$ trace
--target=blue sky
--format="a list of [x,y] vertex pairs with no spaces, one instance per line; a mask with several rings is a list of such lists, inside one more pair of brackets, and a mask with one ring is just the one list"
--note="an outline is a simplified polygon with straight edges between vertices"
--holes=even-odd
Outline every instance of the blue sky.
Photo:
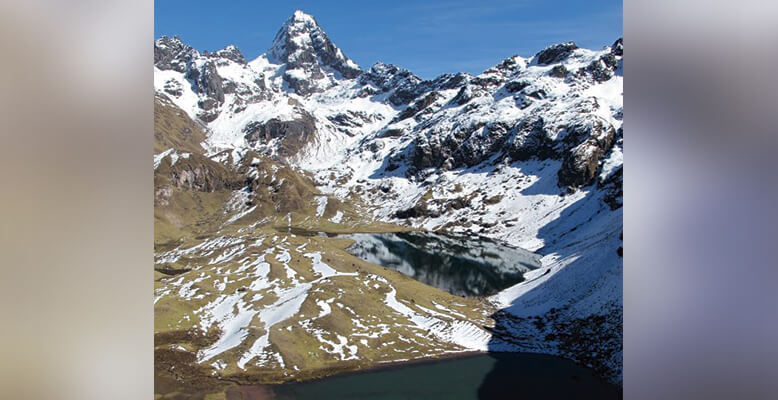
[[411,1],[397,0],[376,2],[364,1],[229,1],[155,0],[155,37],[178,35],[183,41],[199,50],[217,50],[229,44],[235,44],[249,61],[265,52],[281,25],[297,8],[312,15],[334,43],[364,69],[378,61],[395,64],[409,69],[420,77],[429,79],[446,72],[466,72],[477,74],[514,54],[528,57],[550,44],[572,40],[582,47],[597,49],[610,44],[623,34],[622,2],[609,0],[565,1],[484,0],[480,1]]

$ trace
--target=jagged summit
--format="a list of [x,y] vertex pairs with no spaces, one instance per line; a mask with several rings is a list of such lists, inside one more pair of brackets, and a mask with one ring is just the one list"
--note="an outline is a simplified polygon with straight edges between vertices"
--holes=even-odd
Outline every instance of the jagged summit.
[[[282,77],[284,86],[299,95],[306,96],[326,90],[336,85],[344,79],[353,79],[359,76],[362,72],[358,65],[346,56],[341,49],[334,45],[312,16],[298,9],[284,23],[277,33],[266,53],[256,59],[270,64],[271,70],[265,70],[268,74]],[[223,64],[229,60],[235,63],[246,66],[247,60],[236,46],[230,45],[214,52],[205,51],[199,52],[176,37],[161,36],[154,42],[155,66],[161,70],[171,70],[186,73],[187,79],[196,80],[202,75],[204,71],[193,71],[200,69],[208,61]]]
[[168,37],[170,36],[162,36],[154,41],[154,65],[163,70],[175,70],[179,72],[184,72],[186,68],[184,58],[189,54],[196,51],[191,47],[182,42],[178,36]]
[[238,48],[234,45],[230,44],[222,49],[212,53],[213,56],[231,60],[237,63],[242,64],[246,64],[246,61],[243,55]]
[[359,75],[361,71],[358,65],[348,58],[339,48],[334,45],[312,16],[297,10],[280,28],[267,52],[268,60],[274,63],[286,65],[287,72],[284,79],[299,94],[304,95],[319,91],[329,85],[317,83],[327,76],[337,72],[342,78],[352,79]]
[[282,63],[287,62],[290,58],[294,60],[295,56],[299,55],[301,49],[312,46],[311,36],[318,36],[323,33],[313,16],[306,14],[298,9],[286,20],[277,33],[271,45],[267,51],[268,58],[273,62]]

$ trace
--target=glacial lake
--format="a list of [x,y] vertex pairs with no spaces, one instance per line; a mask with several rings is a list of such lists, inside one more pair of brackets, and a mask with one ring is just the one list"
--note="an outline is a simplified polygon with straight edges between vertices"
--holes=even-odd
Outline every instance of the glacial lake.
[[610,384],[595,376],[592,371],[562,358],[546,355],[522,353],[490,353],[423,363],[409,364],[370,371],[340,375],[308,382],[270,386],[275,398],[281,400],[336,399],[365,399],[374,400],[407,399],[456,400],[477,399],[618,399],[622,397],[621,387]]
[[366,261],[395,270],[424,283],[457,295],[471,297],[490,295],[524,280],[523,273],[540,267],[540,256],[527,250],[507,246],[487,238],[473,238],[461,236],[444,235],[426,232],[402,232],[400,233],[363,233],[336,235],[356,241],[346,249],[352,254]]

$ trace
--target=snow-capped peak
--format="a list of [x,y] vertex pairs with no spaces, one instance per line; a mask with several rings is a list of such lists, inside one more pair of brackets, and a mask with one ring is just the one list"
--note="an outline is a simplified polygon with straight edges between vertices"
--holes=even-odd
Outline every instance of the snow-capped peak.
[[182,47],[186,46],[180,39],[177,35],[171,37],[164,35],[155,40],[155,45],[159,47],[168,47],[173,46],[178,47]]
[[237,63],[241,64],[245,64],[246,60],[238,48],[234,45],[230,44],[224,48],[213,53],[218,57],[231,60]]
[[282,26],[276,35],[273,42],[267,52],[268,61],[279,64],[286,64],[288,70],[296,70],[301,71],[293,75],[297,77],[302,77],[308,75],[320,75],[317,71],[330,69],[340,74],[343,78],[352,79],[361,72],[358,65],[351,60],[337,47],[332,43],[326,34],[317,23],[313,16],[297,10]]
[[311,15],[307,14],[301,10],[297,9],[299,10],[295,10],[291,18],[289,19],[297,22],[312,23],[316,26],[315,18]]
[[186,44],[177,36],[170,37],[168,36],[162,36],[154,41],[154,62],[155,66],[162,70],[174,70],[180,72],[184,72],[186,68],[186,57],[200,54],[195,50]]
[[[294,54],[296,48],[306,47],[311,45],[311,35],[318,35],[322,31],[312,16],[307,14],[300,10],[296,10],[290,18],[280,28],[267,52],[270,60],[279,63],[284,63],[288,60],[289,56]],[[288,46],[291,41],[295,46]]]

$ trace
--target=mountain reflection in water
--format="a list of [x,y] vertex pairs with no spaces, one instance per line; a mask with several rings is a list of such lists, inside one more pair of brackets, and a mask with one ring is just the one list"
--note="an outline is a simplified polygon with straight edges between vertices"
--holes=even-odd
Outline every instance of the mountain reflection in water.
[[405,232],[385,234],[359,233],[337,236],[349,238],[356,242],[346,250],[365,261],[393,269],[424,283],[447,291],[453,294],[470,297],[490,295],[522,281],[524,272],[540,267],[540,256],[523,249],[506,246],[486,238],[474,239],[463,237],[420,232]]

